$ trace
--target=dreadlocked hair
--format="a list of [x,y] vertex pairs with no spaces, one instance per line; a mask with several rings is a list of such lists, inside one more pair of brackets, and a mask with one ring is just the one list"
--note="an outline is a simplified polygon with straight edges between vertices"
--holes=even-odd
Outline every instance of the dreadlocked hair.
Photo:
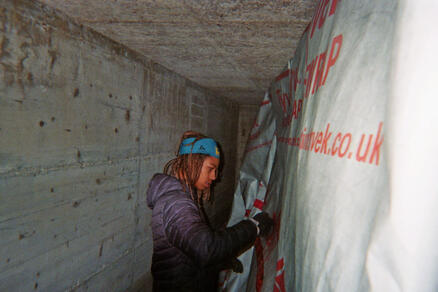
[[[177,177],[181,184],[190,194],[193,200],[198,204],[202,204],[202,200],[210,200],[210,188],[203,191],[200,191],[196,189],[195,185],[200,176],[204,160],[209,156],[207,155],[194,153],[179,155],[179,146],[176,153],[176,157],[165,164],[163,173]],[[190,145],[194,145],[199,140],[208,137],[200,133],[192,131],[186,131],[182,136],[178,144],[181,145],[182,141],[188,138],[196,138]]]

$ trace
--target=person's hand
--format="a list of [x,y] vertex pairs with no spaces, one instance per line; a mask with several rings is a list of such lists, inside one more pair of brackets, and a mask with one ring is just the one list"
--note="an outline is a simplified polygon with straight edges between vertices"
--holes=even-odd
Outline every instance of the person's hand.
[[232,258],[230,262],[232,271],[236,273],[242,273],[243,271],[243,266],[241,262],[236,258]]
[[241,262],[236,258],[233,257],[220,265],[220,270],[231,270],[236,273],[242,273],[243,271],[243,266]]
[[258,227],[260,230],[259,236],[262,237],[264,237],[268,235],[271,231],[273,227],[274,223],[273,218],[272,220],[266,212],[261,212],[253,217],[253,219],[257,221],[259,223],[258,226]]

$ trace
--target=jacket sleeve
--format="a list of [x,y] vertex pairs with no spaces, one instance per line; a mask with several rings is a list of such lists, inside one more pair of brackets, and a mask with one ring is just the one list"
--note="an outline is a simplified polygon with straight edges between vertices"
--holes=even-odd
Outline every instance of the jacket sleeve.
[[250,247],[255,241],[257,234],[257,228],[252,222],[245,220],[240,222],[233,226],[220,231],[213,231],[200,216],[199,209],[190,198],[186,198],[171,201],[163,208],[163,222],[166,235],[170,243],[182,251],[196,263],[201,267],[217,264],[232,257],[236,257],[242,252]]

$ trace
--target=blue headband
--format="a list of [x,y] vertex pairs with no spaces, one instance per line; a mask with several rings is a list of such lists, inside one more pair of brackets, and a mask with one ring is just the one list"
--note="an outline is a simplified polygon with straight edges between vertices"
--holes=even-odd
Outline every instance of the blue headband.
[[179,153],[180,155],[193,153],[194,154],[203,154],[211,156],[218,158],[220,158],[220,153],[218,147],[216,143],[213,139],[209,138],[204,138],[197,141],[193,144],[192,143],[197,139],[195,138],[188,138],[183,140],[180,146]]

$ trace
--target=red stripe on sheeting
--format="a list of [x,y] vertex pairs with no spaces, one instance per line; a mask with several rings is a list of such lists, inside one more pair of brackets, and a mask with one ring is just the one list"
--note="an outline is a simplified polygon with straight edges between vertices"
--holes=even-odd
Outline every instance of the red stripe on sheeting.
[[281,259],[277,261],[277,263],[276,270],[279,271],[282,269],[283,269],[284,265],[284,260],[282,257]]
[[269,100],[265,100],[267,101],[262,101],[262,104],[261,102],[260,106],[264,106],[271,103],[271,101]]
[[279,275],[275,277],[275,280],[273,292],[286,292],[285,286],[284,275],[284,271],[281,271],[283,272]]
[[284,260],[282,257],[281,259],[277,261],[277,274],[275,278],[274,288],[273,292],[284,292],[286,291],[285,287],[284,274]]
[[256,257],[257,264],[256,285],[256,292],[260,292],[263,285],[264,275],[264,262],[263,247],[261,242],[260,237],[257,237],[255,243],[254,242]]
[[249,140],[253,140],[260,136],[261,132],[262,131],[258,131],[252,135],[249,136]]
[[246,152],[248,153],[254,150],[261,148],[265,146],[271,145],[272,143],[272,141],[267,141],[267,142],[254,146],[250,148],[248,148]]
[[254,202],[254,207],[258,209],[262,210],[264,203],[264,202],[258,199],[257,198]]
[[251,211],[252,210],[248,209],[245,211],[245,217],[249,217],[249,215]]
[[287,70],[281,73],[281,74],[276,77],[276,81],[280,81],[280,80],[284,79],[284,78],[289,76],[289,70]]

